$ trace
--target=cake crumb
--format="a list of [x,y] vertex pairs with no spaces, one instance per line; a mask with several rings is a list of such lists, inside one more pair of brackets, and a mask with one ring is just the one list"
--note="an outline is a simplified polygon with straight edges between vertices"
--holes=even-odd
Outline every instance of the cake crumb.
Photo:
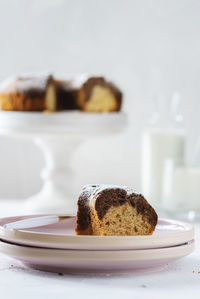
[[142,284],[141,286],[142,288],[146,288],[148,287],[144,284]]

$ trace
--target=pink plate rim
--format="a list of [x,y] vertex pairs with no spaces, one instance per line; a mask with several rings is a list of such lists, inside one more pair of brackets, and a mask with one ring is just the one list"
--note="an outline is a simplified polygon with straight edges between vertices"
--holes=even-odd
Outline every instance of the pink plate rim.
[[194,238],[194,227],[190,223],[169,219],[159,219],[159,225],[166,223],[173,226],[182,227],[182,230],[166,233],[159,232],[159,235],[154,234],[149,236],[99,236],[67,235],[47,233],[43,233],[25,230],[17,230],[5,231],[2,225],[2,221],[5,224],[8,219],[8,224],[9,222],[28,217],[36,217],[39,215],[31,215],[25,216],[8,217],[0,219],[0,238],[6,241],[14,242],[18,244],[49,248],[89,250],[114,250],[152,248],[159,248],[173,246],[186,243]]

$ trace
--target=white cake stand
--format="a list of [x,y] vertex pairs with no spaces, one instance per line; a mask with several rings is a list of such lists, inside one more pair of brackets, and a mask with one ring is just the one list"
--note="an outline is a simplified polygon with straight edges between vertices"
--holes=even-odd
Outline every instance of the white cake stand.
[[77,199],[73,198],[74,180],[73,172],[69,163],[74,152],[78,145],[85,140],[98,137],[121,132],[124,128],[127,122],[125,113],[108,113],[102,114],[90,113],[85,113],[76,111],[72,112],[59,112],[48,114],[37,112],[10,112],[0,111],[0,134],[8,135],[17,138],[28,138],[34,141],[37,146],[43,151],[46,163],[45,167],[41,174],[44,184],[41,191],[37,194],[28,198],[25,202],[25,209],[28,214],[41,213],[74,213]]

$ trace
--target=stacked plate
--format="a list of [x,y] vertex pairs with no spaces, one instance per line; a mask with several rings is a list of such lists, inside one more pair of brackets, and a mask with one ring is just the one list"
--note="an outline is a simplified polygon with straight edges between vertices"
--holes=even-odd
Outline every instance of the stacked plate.
[[[192,225],[183,222],[165,219],[159,219],[155,232],[150,236],[77,236],[75,233],[75,216],[69,216],[60,221],[56,221],[47,225],[41,225],[40,221],[43,217],[46,219],[53,216],[34,216],[36,221],[39,219],[38,225],[32,225],[31,228],[14,228],[8,224],[10,223],[23,220],[32,220],[33,216],[23,216],[0,219],[0,252],[5,254],[20,261],[29,267],[41,270],[66,273],[127,273],[138,270],[147,270],[165,265],[170,262],[183,257],[191,253],[194,248],[194,230]],[[59,220],[57,216],[52,217]]]

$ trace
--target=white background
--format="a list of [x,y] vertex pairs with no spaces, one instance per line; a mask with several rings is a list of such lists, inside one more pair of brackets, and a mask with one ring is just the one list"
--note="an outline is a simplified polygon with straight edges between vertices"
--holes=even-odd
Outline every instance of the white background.
[[[148,125],[148,120],[153,109],[153,98],[159,94],[169,100],[174,92],[180,92],[182,96],[182,110],[184,117],[184,125],[188,133],[187,161],[191,163],[194,153],[194,148],[199,134],[200,88],[200,0],[64,0],[34,0],[30,1],[22,0],[15,1],[7,0],[0,0],[0,79],[22,72],[50,70],[60,74],[80,73],[84,72],[105,75],[115,81],[125,93],[124,110],[129,113],[130,124],[126,132],[119,136],[88,142],[81,146],[75,154],[72,163],[77,175],[77,189],[84,183],[94,182],[132,185],[136,190],[140,190],[140,143],[142,130]],[[33,144],[0,136],[0,197],[24,198],[40,190],[42,184],[39,173],[44,164],[42,154]]]

